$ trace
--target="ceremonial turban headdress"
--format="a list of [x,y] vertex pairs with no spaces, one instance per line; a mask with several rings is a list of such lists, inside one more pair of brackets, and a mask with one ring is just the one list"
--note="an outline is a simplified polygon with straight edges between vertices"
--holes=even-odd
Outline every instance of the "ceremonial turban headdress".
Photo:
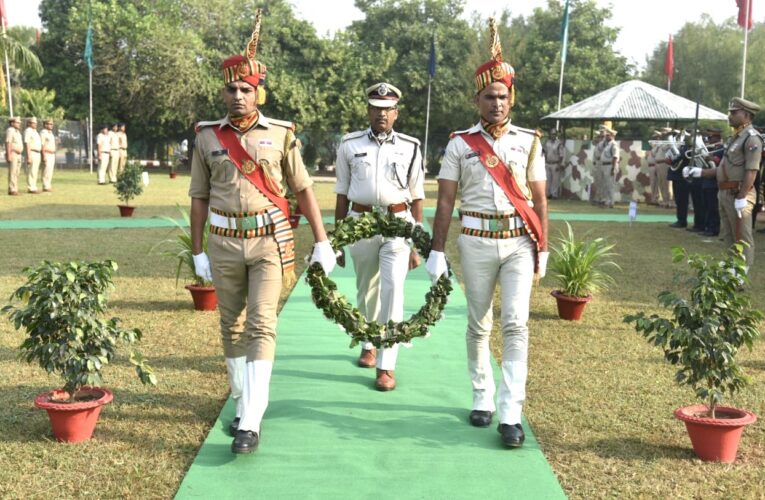
[[256,60],[257,51],[260,35],[262,13],[262,9],[258,9],[256,13],[255,25],[250,39],[243,55],[239,54],[230,57],[224,60],[222,66],[225,84],[235,81],[243,81],[248,83],[257,89],[258,93],[258,105],[265,104],[265,89],[266,65]]
[[514,68],[508,63],[503,60],[502,50],[497,29],[495,18],[491,17],[489,20],[489,43],[491,59],[479,66],[475,73],[475,77],[476,93],[480,92],[489,85],[495,82],[500,82],[507,86],[510,92],[510,106],[514,104],[515,95],[514,78]]

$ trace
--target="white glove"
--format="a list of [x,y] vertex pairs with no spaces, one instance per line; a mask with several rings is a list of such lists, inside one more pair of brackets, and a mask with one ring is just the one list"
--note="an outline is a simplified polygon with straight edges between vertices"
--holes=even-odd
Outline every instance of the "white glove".
[[212,282],[213,280],[211,272],[211,268],[209,259],[206,253],[202,251],[202,253],[196,255],[192,255],[194,263],[195,274],[201,278],[207,281]]
[[444,275],[448,273],[447,263],[444,252],[432,250],[431,251],[426,263],[426,268],[434,284],[442,275]]
[[329,240],[325,240],[315,243],[309,264],[313,264],[314,262],[318,262],[324,270],[325,274],[329,275],[335,267],[337,261],[335,252],[333,249]]
[[549,256],[549,252],[545,251],[538,254],[539,268],[539,277],[541,278],[545,277],[546,273],[547,264]]
[[742,211],[747,207],[748,203],[747,199],[745,198],[741,198],[743,199],[736,198],[734,201],[734,207],[738,214],[738,217],[742,219],[743,215]]

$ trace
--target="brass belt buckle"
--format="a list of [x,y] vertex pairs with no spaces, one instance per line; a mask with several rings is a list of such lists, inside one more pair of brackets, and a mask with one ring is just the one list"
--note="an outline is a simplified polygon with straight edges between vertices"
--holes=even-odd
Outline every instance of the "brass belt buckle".
[[257,229],[258,225],[257,224],[257,220],[256,216],[248,216],[237,219],[237,229],[241,231],[245,231]]
[[505,231],[505,222],[509,219],[489,219],[489,231],[494,232]]

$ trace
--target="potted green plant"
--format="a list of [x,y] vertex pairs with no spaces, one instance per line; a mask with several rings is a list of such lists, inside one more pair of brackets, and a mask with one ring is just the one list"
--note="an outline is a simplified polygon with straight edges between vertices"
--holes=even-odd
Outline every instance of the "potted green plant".
[[[59,441],[76,442],[91,439],[102,405],[112,401],[113,394],[102,386],[102,369],[113,360],[119,343],[132,344],[142,339],[141,330],[122,328],[120,318],[102,319],[107,307],[107,293],[114,287],[111,274],[119,268],[114,261],[90,263],[79,262],[55,263],[45,261],[34,267],[23,269],[27,282],[12,293],[11,302],[2,308],[2,313],[8,315],[16,330],[25,329],[27,336],[21,345],[19,357],[29,363],[37,362],[47,373],[59,375],[64,382],[63,388],[37,395],[35,405],[48,411],[54,435]],[[156,378],[151,368],[139,353],[131,352],[129,357],[142,383],[156,385]],[[20,307],[13,305],[14,299],[22,303]]]
[[556,244],[551,245],[551,253],[549,267],[552,277],[557,280],[559,288],[550,292],[556,299],[560,318],[568,320],[579,320],[587,303],[592,299],[592,293],[606,289],[615,281],[608,272],[608,268],[620,270],[620,266],[611,259],[618,254],[612,252],[615,245],[600,237],[590,240],[577,240],[570,224],[566,222],[567,233],[561,232]]
[[126,165],[122,173],[118,175],[117,180],[114,186],[119,199],[125,204],[123,205],[118,205],[122,217],[128,217],[132,216],[135,207],[129,205],[130,201],[142,193],[144,187],[142,181],[142,168],[137,164],[132,162]]
[[177,176],[177,166],[175,162],[171,161],[169,164],[169,177],[174,180]]
[[720,405],[725,394],[733,395],[750,381],[736,362],[736,356],[742,345],[751,349],[754,341],[760,334],[758,327],[764,315],[751,306],[750,297],[741,289],[748,281],[742,243],[732,246],[723,260],[713,256],[690,255],[681,247],[672,248],[673,263],[685,261],[692,270],[688,300],[668,290],[658,294],[659,304],[671,311],[668,319],[654,314],[648,316],[643,312],[625,316],[624,321],[633,324],[635,328],[648,342],[661,348],[667,361],[679,367],[675,379],[679,384],[690,386],[703,403],[679,408],[674,412],[674,416],[685,423],[695,453],[704,461],[734,462],[743,426],[756,422],[756,416],[750,411]]
[[[159,251],[160,255],[171,257],[177,260],[176,275],[176,287],[179,282],[181,275],[184,270],[186,275],[192,282],[184,287],[191,293],[194,304],[195,310],[210,311],[217,309],[217,297],[213,283],[205,280],[196,274],[193,258],[191,234],[189,230],[190,224],[190,217],[188,211],[178,206],[183,222],[182,224],[176,219],[165,216],[161,218],[173,224],[177,230],[174,236],[161,241],[152,247],[150,254]],[[202,245],[203,251],[207,252],[208,245],[209,225],[209,220],[204,227]]]

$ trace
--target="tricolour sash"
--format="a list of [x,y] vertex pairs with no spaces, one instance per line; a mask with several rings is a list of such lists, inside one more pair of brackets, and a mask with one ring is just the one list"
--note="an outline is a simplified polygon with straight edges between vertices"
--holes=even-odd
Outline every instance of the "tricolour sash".
[[289,204],[287,199],[274,192],[267,187],[264,171],[252,158],[241,144],[233,128],[229,126],[220,127],[212,126],[215,134],[222,146],[228,150],[229,156],[234,164],[247,180],[251,182],[257,189],[273,203],[274,207],[267,210],[274,225],[274,236],[279,248],[282,271],[285,276],[294,275],[295,254],[293,233],[288,219],[289,215]]
[[[495,154],[492,148],[481,134],[477,132],[472,134],[466,133],[457,134],[475,151],[479,153],[479,159],[495,181],[501,188],[511,202],[522,219],[530,237],[535,241],[538,253],[546,244],[542,228],[542,224],[536,212],[530,207],[515,178],[503,161]],[[533,146],[530,157],[536,153]]]

